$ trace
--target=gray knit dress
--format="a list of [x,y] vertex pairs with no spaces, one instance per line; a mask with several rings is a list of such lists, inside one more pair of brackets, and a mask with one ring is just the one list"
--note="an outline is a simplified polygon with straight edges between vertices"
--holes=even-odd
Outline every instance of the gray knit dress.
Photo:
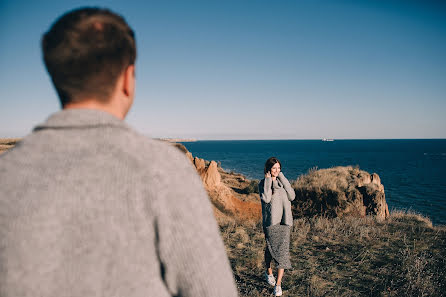
[[265,258],[271,257],[276,262],[277,268],[290,269],[291,265],[289,253],[290,237],[290,233],[293,222],[291,207],[291,202],[295,197],[295,193],[289,182],[285,177],[281,171],[275,181],[269,176],[259,182],[259,190],[262,207],[263,227],[266,241]]

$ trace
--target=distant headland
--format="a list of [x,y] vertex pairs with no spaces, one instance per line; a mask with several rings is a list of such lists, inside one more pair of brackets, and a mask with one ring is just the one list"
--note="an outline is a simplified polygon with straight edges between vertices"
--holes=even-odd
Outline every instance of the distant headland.
[[14,147],[17,142],[21,140],[21,138],[0,138],[0,154],[13,147]]
[[184,142],[194,142],[198,141],[196,139],[188,138],[185,139],[181,138],[156,138],[156,139],[164,141],[173,142],[171,143]]

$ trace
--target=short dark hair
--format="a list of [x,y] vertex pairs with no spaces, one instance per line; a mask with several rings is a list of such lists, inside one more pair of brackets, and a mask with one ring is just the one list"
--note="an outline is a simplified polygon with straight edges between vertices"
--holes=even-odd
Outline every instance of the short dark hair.
[[81,101],[85,98],[92,97],[101,101],[106,101],[110,98],[120,74],[129,66],[135,64],[136,54],[136,46],[134,33],[123,17],[106,9],[88,7],[73,10],[58,18],[42,38],[42,48],[44,62],[63,106],[68,103]]
[[281,162],[275,157],[270,157],[266,162],[264,168],[264,172],[265,174],[270,171],[273,166],[277,163],[279,163],[280,167],[282,168]]

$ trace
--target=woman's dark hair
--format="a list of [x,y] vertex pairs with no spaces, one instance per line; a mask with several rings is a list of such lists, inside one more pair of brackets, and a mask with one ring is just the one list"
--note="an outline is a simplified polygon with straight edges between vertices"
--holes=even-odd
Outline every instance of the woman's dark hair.
[[280,167],[282,168],[281,162],[275,157],[270,157],[266,162],[264,168],[264,172],[265,174],[270,171],[273,166],[277,163],[279,163]]
[[79,101],[85,98],[93,97],[102,101],[107,101],[115,88],[115,84],[120,74],[129,66],[135,64],[136,54],[136,48],[134,32],[121,16],[106,9],[87,7],[71,11],[59,18],[43,36],[42,41],[43,58],[63,107],[67,103]]

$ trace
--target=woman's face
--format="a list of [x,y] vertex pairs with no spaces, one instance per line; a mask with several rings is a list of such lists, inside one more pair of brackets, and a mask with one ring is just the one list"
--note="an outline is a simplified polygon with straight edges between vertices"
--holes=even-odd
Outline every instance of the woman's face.
[[271,176],[273,177],[277,177],[279,175],[280,171],[281,167],[280,169],[280,165],[279,163],[275,163],[271,169]]

